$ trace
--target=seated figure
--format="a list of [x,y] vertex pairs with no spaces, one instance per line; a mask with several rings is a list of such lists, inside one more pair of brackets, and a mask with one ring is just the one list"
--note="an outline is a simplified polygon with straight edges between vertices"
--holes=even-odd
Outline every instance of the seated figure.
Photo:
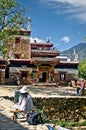
[[30,112],[33,108],[33,105],[32,98],[28,91],[27,86],[23,86],[19,91],[20,93],[18,103],[14,105],[14,109],[18,109],[22,111],[26,114]]

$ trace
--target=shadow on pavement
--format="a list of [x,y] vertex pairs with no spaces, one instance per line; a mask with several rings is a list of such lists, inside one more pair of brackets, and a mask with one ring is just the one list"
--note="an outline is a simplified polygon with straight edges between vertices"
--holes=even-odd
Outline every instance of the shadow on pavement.
[[[28,128],[25,128],[18,123],[14,123],[11,119],[7,117],[3,114],[0,113],[0,130],[28,130]],[[0,111],[2,111],[1,109]]]

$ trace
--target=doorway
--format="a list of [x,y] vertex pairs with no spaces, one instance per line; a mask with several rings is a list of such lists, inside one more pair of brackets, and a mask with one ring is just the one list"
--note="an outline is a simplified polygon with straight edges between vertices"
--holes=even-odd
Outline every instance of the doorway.
[[27,84],[27,72],[25,71],[26,72],[21,72],[21,84]]
[[42,82],[46,82],[46,72],[43,72],[42,75]]
[[7,67],[5,69],[5,79],[9,79],[9,65],[7,65]]

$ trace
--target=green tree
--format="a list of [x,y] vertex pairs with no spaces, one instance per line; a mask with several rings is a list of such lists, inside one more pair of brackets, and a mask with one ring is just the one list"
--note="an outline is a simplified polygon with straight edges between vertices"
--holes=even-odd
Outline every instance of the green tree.
[[27,20],[24,16],[23,14],[25,13],[25,9],[20,7],[19,3],[15,0],[0,0],[0,53],[4,55],[6,52],[7,45],[7,41],[11,38],[13,38],[13,35],[12,35],[15,30],[17,29],[17,31],[20,27],[24,26],[24,24]]
[[86,79],[86,59],[84,60],[81,62],[80,62],[78,67],[79,73],[79,77],[81,77],[85,79]]

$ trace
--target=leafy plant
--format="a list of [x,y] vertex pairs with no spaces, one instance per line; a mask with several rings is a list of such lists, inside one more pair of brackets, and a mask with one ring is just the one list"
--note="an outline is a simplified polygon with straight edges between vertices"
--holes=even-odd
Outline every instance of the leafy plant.
[[25,13],[25,9],[20,7],[19,3],[15,0],[0,0],[0,53],[3,55],[5,55],[6,51],[7,53],[6,47],[7,49],[7,44],[8,40],[13,38],[15,30],[18,29],[16,30],[21,29],[19,28],[25,25],[23,24],[27,21],[27,17],[26,19],[23,14]]
[[[59,121],[55,119],[50,119],[47,115],[47,113],[45,115],[45,110],[46,112],[48,111],[45,107],[44,105],[42,110],[39,110],[41,113],[43,120],[44,123],[49,123],[62,126],[63,127],[67,127],[68,128],[73,127],[77,126],[75,127],[80,126],[86,126],[86,120],[85,120],[81,122],[77,121],[79,122],[75,121]],[[47,117],[47,118],[46,119],[46,117]]]
[[81,62],[80,62],[78,67],[79,73],[79,77],[81,77],[85,79],[86,79],[86,59],[84,60]]

